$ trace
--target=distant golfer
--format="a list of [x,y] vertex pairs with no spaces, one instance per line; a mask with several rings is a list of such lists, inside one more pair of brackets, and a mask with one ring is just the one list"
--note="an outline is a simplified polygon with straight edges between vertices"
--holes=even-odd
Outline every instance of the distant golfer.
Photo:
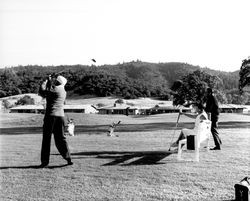
[[114,134],[115,129],[117,125],[119,125],[121,121],[116,122],[118,123],[112,122],[112,125],[111,123],[109,127],[109,131],[107,135],[108,136],[113,137],[114,136],[119,137],[119,135],[118,134]]
[[217,130],[218,127],[219,111],[218,101],[217,100],[213,94],[213,92],[211,88],[208,88],[207,91],[207,98],[205,111],[208,113],[208,117],[209,116],[212,123],[211,128],[211,132],[214,140],[215,146],[214,148],[211,148],[211,150],[220,150],[222,142],[219,136],[219,134]]
[[66,97],[66,92],[64,87],[67,82],[66,78],[62,76],[51,77],[51,75],[47,80],[42,83],[39,90],[39,95],[46,99],[46,110],[44,118],[43,130],[43,134],[41,154],[41,164],[39,167],[43,168],[48,166],[50,157],[51,135],[54,134],[55,144],[59,152],[66,161],[68,165],[72,165],[70,153],[66,139],[64,135],[64,111],[63,107]]
[[70,136],[74,136],[75,123],[74,123],[73,119],[69,119],[68,123],[67,124],[67,129],[68,133]]

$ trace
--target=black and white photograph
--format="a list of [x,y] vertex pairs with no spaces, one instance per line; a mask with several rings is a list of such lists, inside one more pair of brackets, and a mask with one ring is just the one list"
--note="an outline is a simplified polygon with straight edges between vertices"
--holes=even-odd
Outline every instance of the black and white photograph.
[[250,51],[249,0],[73,0],[0,0],[0,200],[5,201],[244,201],[250,200]]

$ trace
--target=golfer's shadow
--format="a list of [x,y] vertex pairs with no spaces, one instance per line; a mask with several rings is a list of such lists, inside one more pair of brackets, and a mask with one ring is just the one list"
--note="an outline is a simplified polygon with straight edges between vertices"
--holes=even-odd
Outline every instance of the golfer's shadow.
[[[0,170],[9,169],[43,169],[39,166],[41,165],[30,165],[26,166],[8,166],[0,167]],[[46,167],[46,169],[50,169],[61,168],[69,165],[65,164],[63,165],[53,165]]]
[[164,163],[159,161],[172,154],[174,152],[166,151],[147,151],[127,152],[122,152],[108,151],[104,151],[102,152],[88,152],[72,153],[73,157],[74,155],[95,156],[96,158],[103,159],[108,159],[112,160],[112,161],[102,165],[103,166],[122,165],[122,166],[137,165],[151,165],[164,164]]

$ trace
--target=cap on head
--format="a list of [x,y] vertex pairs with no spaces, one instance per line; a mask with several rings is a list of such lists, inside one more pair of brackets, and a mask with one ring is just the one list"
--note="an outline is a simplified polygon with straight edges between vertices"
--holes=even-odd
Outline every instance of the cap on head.
[[67,82],[67,79],[60,75],[59,76],[58,75],[56,79],[60,84],[61,85],[65,86]]

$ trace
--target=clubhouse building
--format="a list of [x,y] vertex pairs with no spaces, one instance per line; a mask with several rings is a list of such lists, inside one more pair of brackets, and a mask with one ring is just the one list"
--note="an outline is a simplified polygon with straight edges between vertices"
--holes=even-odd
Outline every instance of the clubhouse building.
[[[98,108],[92,105],[88,104],[84,105],[64,105],[64,109],[65,113],[76,113],[97,114],[95,113],[102,114],[107,114],[136,115],[149,115],[156,114],[171,113],[175,113],[179,112],[179,108],[175,106],[171,105],[166,105],[144,106],[133,106],[126,104],[116,104],[108,106],[106,106]],[[45,109],[45,105],[22,105],[10,108],[10,113],[44,113]],[[220,108],[221,113],[243,113],[245,108],[247,107],[242,105],[228,104],[222,104],[221,103]],[[191,111],[191,108],[185,107],[184,106],[183,111],[183,112],[187,112]]]

